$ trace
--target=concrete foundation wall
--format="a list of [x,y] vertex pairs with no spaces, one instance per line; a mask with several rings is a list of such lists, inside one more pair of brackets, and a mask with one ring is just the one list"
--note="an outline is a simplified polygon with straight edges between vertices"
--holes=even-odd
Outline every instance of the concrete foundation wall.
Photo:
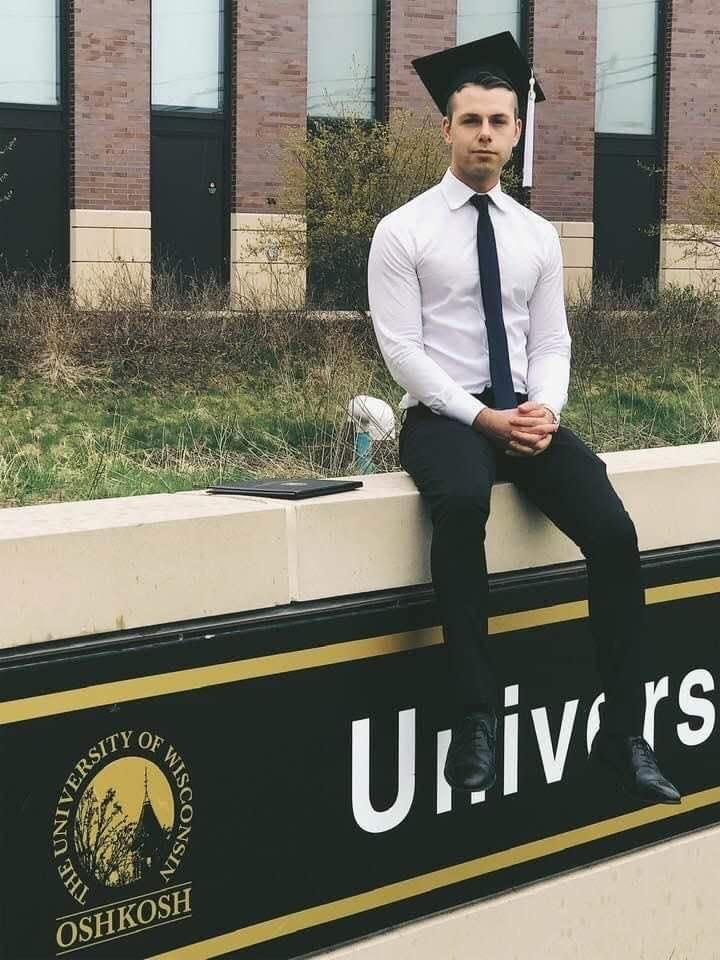
[[306,278],[304,259],[300,257],[305,235],[304,218],[274,214],[237,213],[231,216],[231,292],[232,306],[241,309],[251,309],[257,306],[273,309],[285,309],[303,306],[305,298]]
[[593,257],[594,227],[593,222],[570,221],[553,223],[560,237],[563,259],[565,291],[566,301],[571,302],[590,291],[593,277]]
[[[4,509],[0,529],[0,612],[3,628],[0,645],[13,646],[326,598],[430,583],[430,519],[413,482],[404,472],[364,476],[362,490],[296,502],[196,492]],[[609,474],[636,525],[642,550],[720,539],[720,513],[707,508],[716,501],[720,475],[720,442],[699,445],[605,454]],[[510,483],[495,485],[486,545],[489,570],[494,573],[580,560],[577,547],[524,499]]]
[[688,242],[686,228],[681,225],[667,223],[662,225],[660,240],[660,285],[664,287],[671,285],[690,286],[698,290],[720,290],[720,249]]
[[713,906],[720,856],[720,828],[713,828],[521,889],[510,894],[412,924],[350,946],[322,954],[328,960],[477,960],[480,956],[500,960],[606,960],[613,957],[634,960],[717,960],[720,949],[720,914]]
[[80,307],[95,307],[119,298],[126,302],[149,300],[151,286],[151,219],[149,211],[87,210],[72,210],[70,214],[70,277],[73,293]]

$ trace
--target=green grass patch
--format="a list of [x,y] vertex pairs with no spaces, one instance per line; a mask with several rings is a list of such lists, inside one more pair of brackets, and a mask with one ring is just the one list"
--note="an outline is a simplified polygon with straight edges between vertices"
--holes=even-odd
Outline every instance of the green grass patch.
[[[219,481],[264,476],[331,476],[354,472],[353,434],[346,421],[346,403],[358,392],[381,396],[396,407],[402,392],[390,379],[382,366],[340,357],[337,362],[295,363],[249,373],[225,374],[204,386],[136,383],[121,388],[111,382],[69,387],[50,384],[36,377],[0,377],[0,503],[5,506],[201,489]],[[599,452],[720,440],[720,379],[718,372],[687,360],[671,370],[615,371],[601,368],[574,374],[563,421]],[[387,440],[376,453],[378,470],[400,469],[395,442]]]

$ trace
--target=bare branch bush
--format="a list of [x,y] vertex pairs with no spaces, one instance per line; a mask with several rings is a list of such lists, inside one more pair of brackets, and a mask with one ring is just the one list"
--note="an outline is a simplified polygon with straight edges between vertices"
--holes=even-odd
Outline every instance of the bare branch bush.
[[713,269],[720,269],[720,153],[708,153],[700,161],[684,164],[681,169],[687,177],[689,182],[685,211],[686,223],[671,225],[669,238],[684,241],[686,247],[686,259],[697,258],[698,266]]
[[[267,222],[254,252],[262,255],[275,248],[274,259],[301,264],[307,267],[311,298],[317,306],[350,309],[367,309],[366,272],[370,243],[378,222],[387,214],[439,182],[448,166],[449,155],[436,116],[397,109],[386,122],[371,122],[338,110],[340,116],[311,119],[308,132],[295,130],[288,134],[283,151],[279,205],[286,215]],[[503,174],[504,188],[515,194],[519,185],[516,171],[509,167]]]

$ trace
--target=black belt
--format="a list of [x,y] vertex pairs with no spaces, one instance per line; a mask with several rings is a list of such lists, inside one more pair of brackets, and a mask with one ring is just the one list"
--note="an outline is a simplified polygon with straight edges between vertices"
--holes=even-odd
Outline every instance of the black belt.
[[[487,387],[481,394],[471,394],[475,397],[480,400],[483,404],[492,408],[495,408],[494,394],[491,387]],[[527,402],[528,398],[527,394],[515,392],[515,395],[518,405]]]

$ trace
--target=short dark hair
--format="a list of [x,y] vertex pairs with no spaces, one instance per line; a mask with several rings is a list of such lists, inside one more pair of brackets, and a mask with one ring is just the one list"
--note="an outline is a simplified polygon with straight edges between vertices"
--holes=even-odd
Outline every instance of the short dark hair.
[[518,119],[519,113],[518,97],[516,91],[509,81],[487,71],[479,70],[477,73],[468,75],[463,78],[462,82],[457,85],[448,98],[446,109],[446,116],[451,123],[454,106],[454,97],[456,93],[468,86],[474,85],[479,86],[485,89],[492,89],[503,88],[515,94],[515,119]]

